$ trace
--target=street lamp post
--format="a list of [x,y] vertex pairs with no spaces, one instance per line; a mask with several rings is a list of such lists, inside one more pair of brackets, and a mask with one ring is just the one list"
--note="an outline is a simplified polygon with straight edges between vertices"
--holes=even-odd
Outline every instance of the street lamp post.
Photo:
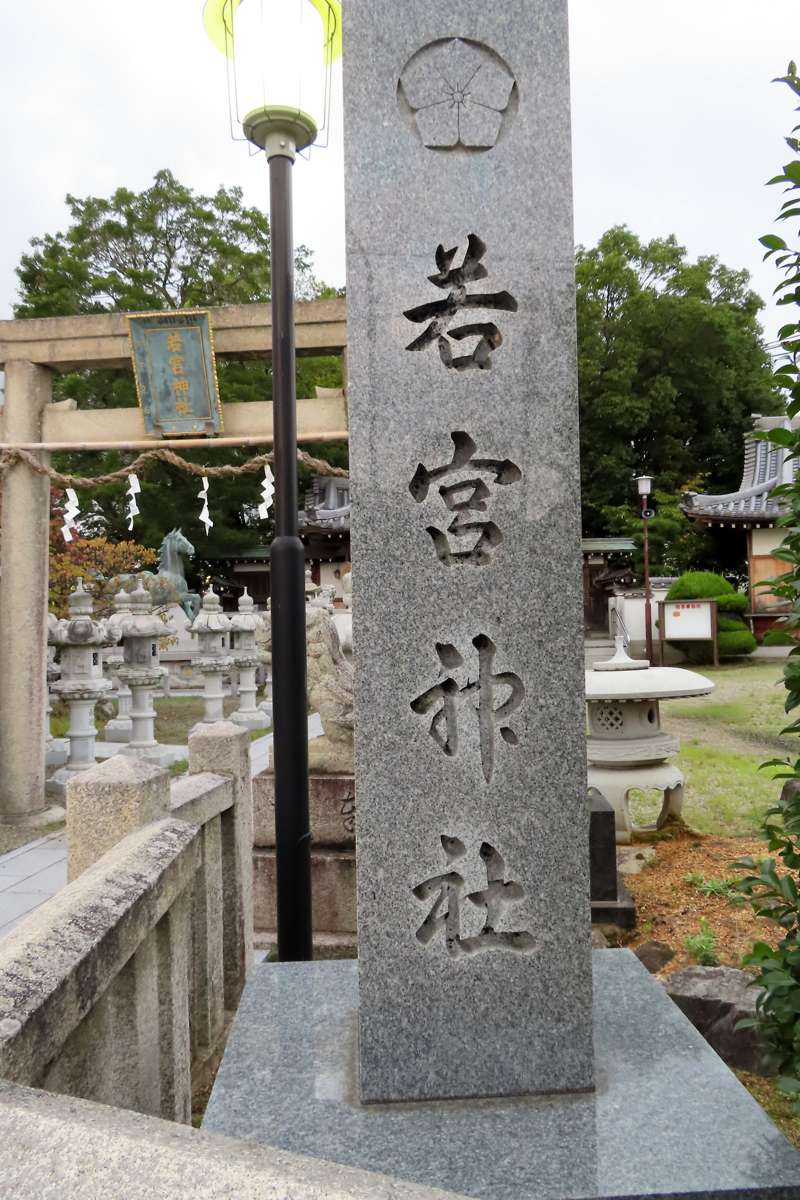
[[294,256],[292,218],[292,169],[297,153],[314,143],[325,120],[331,60],[341,51],[341,14],[336,0],[207,0],[203,17],[210,37],[233,63],[232,105],[247,140],[266,153],[269,168],[270,198],[275,527],[270,556],[272,638],[277,932],[280,961],[310,960],[313,954],[312,937],[307,725],[304,549],[298,534],[298,501],[294,314]]
[[649,498],[653,482],[651,477],[644,475],[636,478],[640,499],[643,524],[643,551],[644,573],[646,657],[652,665],[653,659],[653,649],[651,608],[652,602],[649,567],[649,548],[648,525],[651,514],[649,507]]

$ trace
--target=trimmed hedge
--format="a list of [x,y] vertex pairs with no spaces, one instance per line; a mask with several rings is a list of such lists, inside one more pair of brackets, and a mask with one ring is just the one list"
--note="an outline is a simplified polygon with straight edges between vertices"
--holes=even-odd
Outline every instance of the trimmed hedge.
[[673,583],[668,592],[665,599],[670,600],[719,599],[725,595],[736,595],[735,590],[730,583],[721,576],[711,572],[698,571],[684,573]]
[[718,613],[726,612],[742,614],[748,610],[749,604],[749,598],[747,594],[743,593],[734,593],[730,594],[726,594],[716,597],[717,603]]
[[746,625],[737,631],[721,632],[718,637],[719,653],[721,658],[747,655],[752,654],[756,647],[756,640]]

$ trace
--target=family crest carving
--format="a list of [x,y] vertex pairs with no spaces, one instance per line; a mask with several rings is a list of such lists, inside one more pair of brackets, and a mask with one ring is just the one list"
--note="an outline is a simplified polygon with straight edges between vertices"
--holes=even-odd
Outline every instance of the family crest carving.
[[516,105],[516,83],[510,68],[497,53],[482,43],[463,38],[439,39],[425,45],[409,59],[401,73],[398,85],[398,100],[412,113],[415,128],[424,146],[439,151],[456,149],[489,151],[496,143],[509,113]]

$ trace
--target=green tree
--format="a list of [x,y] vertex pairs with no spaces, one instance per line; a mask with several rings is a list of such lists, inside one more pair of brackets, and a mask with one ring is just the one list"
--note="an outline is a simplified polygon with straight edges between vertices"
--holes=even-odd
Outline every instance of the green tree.
[[[17,270],[20,296],[14,312],[20,318],[114,311],[147,311],[269,301],[271,286],[269,220],[261,210],[243,205],[241,189],[220,187],[213,196],[199,195],[163,169],[141,194],[120,187],[109,198],[67,196],[70,223],[65,231],[33,239]],[[204,557],[221,555],[268,540],[272,531],[255,517],[259,491],[257,475],[212,480],[209,499],[214,525],[207,539],[199,522],[198,479],[160,464],[152,466],[144,477],[134,535],[141,544],[155,548],[172,525],[181,524],[198,550],[198,570]],[[131,372],[95,370],[68,374],[55,381],[57,398],[73,397],[81,408],[129,407],[137,404]],[[125,485],[97,486],[80,495],[87,531],[119,542],[128,539]],[[271,370],[267,362],[226,362],[218,364],[222,402],[269,400],[272,395]],[[123,466],[130,457],[117,452],[55,455],[54,465],[65,472],[94,476]],[[298,395],[312,395],[314,384],[331,387],[342,385],[339,358],[298,360]],[[295,256],[296,293],[299,299],[335,294],[314,278],[309,248],[300,245]],[[186,451],[184,456],[197,462],[239,464],[258,451],[243,449]],[[318,456],[325,457],[326,447],[315,447]],[[341,460],[341,447],[332,452]]]
[[[778,1086],[795,1099],[796,1111],[800,1111],[800,758],[769,761],[762,766],[779,768],[776,778],[788,780],[778,801],[764,815],[761,833],[773,858],[745,858],[734,864],[751,872],[740,884],[740,890],[750,901],[755,913],[779,927],[782,936],[776,947],[759,941],[743,961],[757,971],[756,981],[764,990],[758,995],[756,1017],[745,1023],[757,1026],[771,1063],[779,1073]],[[778,332],[782,355],[774,377],[785,398],[787,414],[795,420],[800,413],[800,240],[797,235],[800,201],[800,125],[785,139],[794,157],[770,183],[781,186],[785,195],[778,216],[785,238],[772,232],[760,238],[767,259],[773,258],[783,277],[775,289],[779,305],[787,307],[787,321]],[[797,640],[800,618],[800,479],[774,490],[773,494],[782,496],[788,512],[780,521],[787,533],[775,556],[787,564],[787,571],[769,590],[791,602],[794,610],[783,622],[783,629],[766,633],[765,642],[791,646],[783,671],[786,694],[784,705],[789,720],[781,734],[800,734],[800,645]],[[800,458],[800,430],[774,430],[759,436],[786,450],[791,457]],[[793,61],[781,80],[800,98],[800,77]]]
[[579,246],[576,253],[578,352],[584,529],[590,535],[606,534],[623,509],[636,503],[631,477],[642,472],[654,476],[661,493],[676,494],[686,481],[702,475],[713,489],[733,490],[740,482],[743,434],[751,425],[750,412],[780,412],[781,403],[756,317],[763,303],[750,289],[748,272],[731,270],[709,255],[692,262],[673,236],[644,242],[623,225],[608,230],[591,250]]
[[[688,491],[704,491],[707,481],[701,476],[688,481],[672,493],[655,486],[649,503],[655,515],[649,520],[649,551],[650,573],[655,576],[677,576],[700,566],[733,579],[741,586],[747,582],[746,564],[743,560],[744,537],[730,536],[730,531],[713,528],[702,528],[688,521],[681,507],[683,494]],[[627,535],[635,541],[634,569],[640,577],[643,573],[643,524],[636,498],[618,506],[609,506],[604,510],[605,532],[609,535]]]

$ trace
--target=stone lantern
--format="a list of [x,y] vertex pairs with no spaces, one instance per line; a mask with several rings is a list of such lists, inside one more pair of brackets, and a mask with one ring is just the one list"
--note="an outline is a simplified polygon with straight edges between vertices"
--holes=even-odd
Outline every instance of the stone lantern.
[[[616,839],[618,843],[630,842],[632,833],[659,829],[670,816],[679,816],[682,808],[684,779],[682,773],[666,760],[679,751],[679,739],[661,729],[659,703],[663,699],[705,695],[712,691],[715,685],[703,675],[681,668],[653,667],[645,660],[632,660],[625,652],[623,638],[616,637],[616,654],[607,662],[596,663],[586,674],[586,693],[589,727],[587,746],[589,786],[597,789],[612,805],[615,811]],[[654,825],[635,826],[630,813],[629,794],[632,790],[655,790],[663,795],[661,810]]]
[[263,624],[263,618],[254,611],[254,604],[246,588],[238,602],[238,613],[229,618],[232,635],[232,659],[239,672],[238,692],[239,700],[239,709],[231,715],[231,720],[252,730],[265,729],[269,723],[268,715],[256,706],[256,669],[261,661],[256,642],[256,632]]
[[70,725],[67,734],[69,741],[69,755],[66,765],[58,770],[47,782],[47,792],[64,795],[67,780],[76,772],[84,770],[94,764],[96,731],[94,723],[94,705],[112,687],[111,682],[103,677],[101,649],[117,642],[120,635],[106,620],[92,620],[93,604],[91,595],[83,588],[83,581],[79,579],[77,587],[68,598],[69,617],[55,622],[49,628],[48,641],[60,650],[61,677],[52,683],[52,690],[68,704]]
[[174,628],[152,612],[152,599],[141,583],[128,597],[130,612],[120,614],[118,624],[122,634],[124,650],[124,660],[117,673],[121,681],[130,687],[132,695],[130,714],[131,730],[129,742],[121,748],[120,753],[148,759],[163,767],[172,760],[171,752],[157,744],[154,734],[155,711],[152,702],[153,689],[160,685],[166,673],[159,661],[159,638],[174,632]]
[[192,664],[204,677],[204,715],[200,723],[212,723],[224,719],[224,693],[222,685],[223,676],[233,663],[231,656],[227,653],[228,637],[231,627],[230,619],[222,613],[219,597],[213,592],[213,587],[209,587],[202,600],[202,605],[190,628],[190,633],[198,638],[198,652]]
[[[126,743],[130,740],[132,723],[130,714],[132,693],[126,682],[119,675],[119,669],[124,663],[124,647],[114,646],[108,650],[104,656],[105,664],[116,687],[117,697],[117,716],[107,722],[103,735],[105,741]],[[107,623],[113,628],[121,628],[124,620],[131,612],[130,593],[122,589],[114,597],[114,611]]]

